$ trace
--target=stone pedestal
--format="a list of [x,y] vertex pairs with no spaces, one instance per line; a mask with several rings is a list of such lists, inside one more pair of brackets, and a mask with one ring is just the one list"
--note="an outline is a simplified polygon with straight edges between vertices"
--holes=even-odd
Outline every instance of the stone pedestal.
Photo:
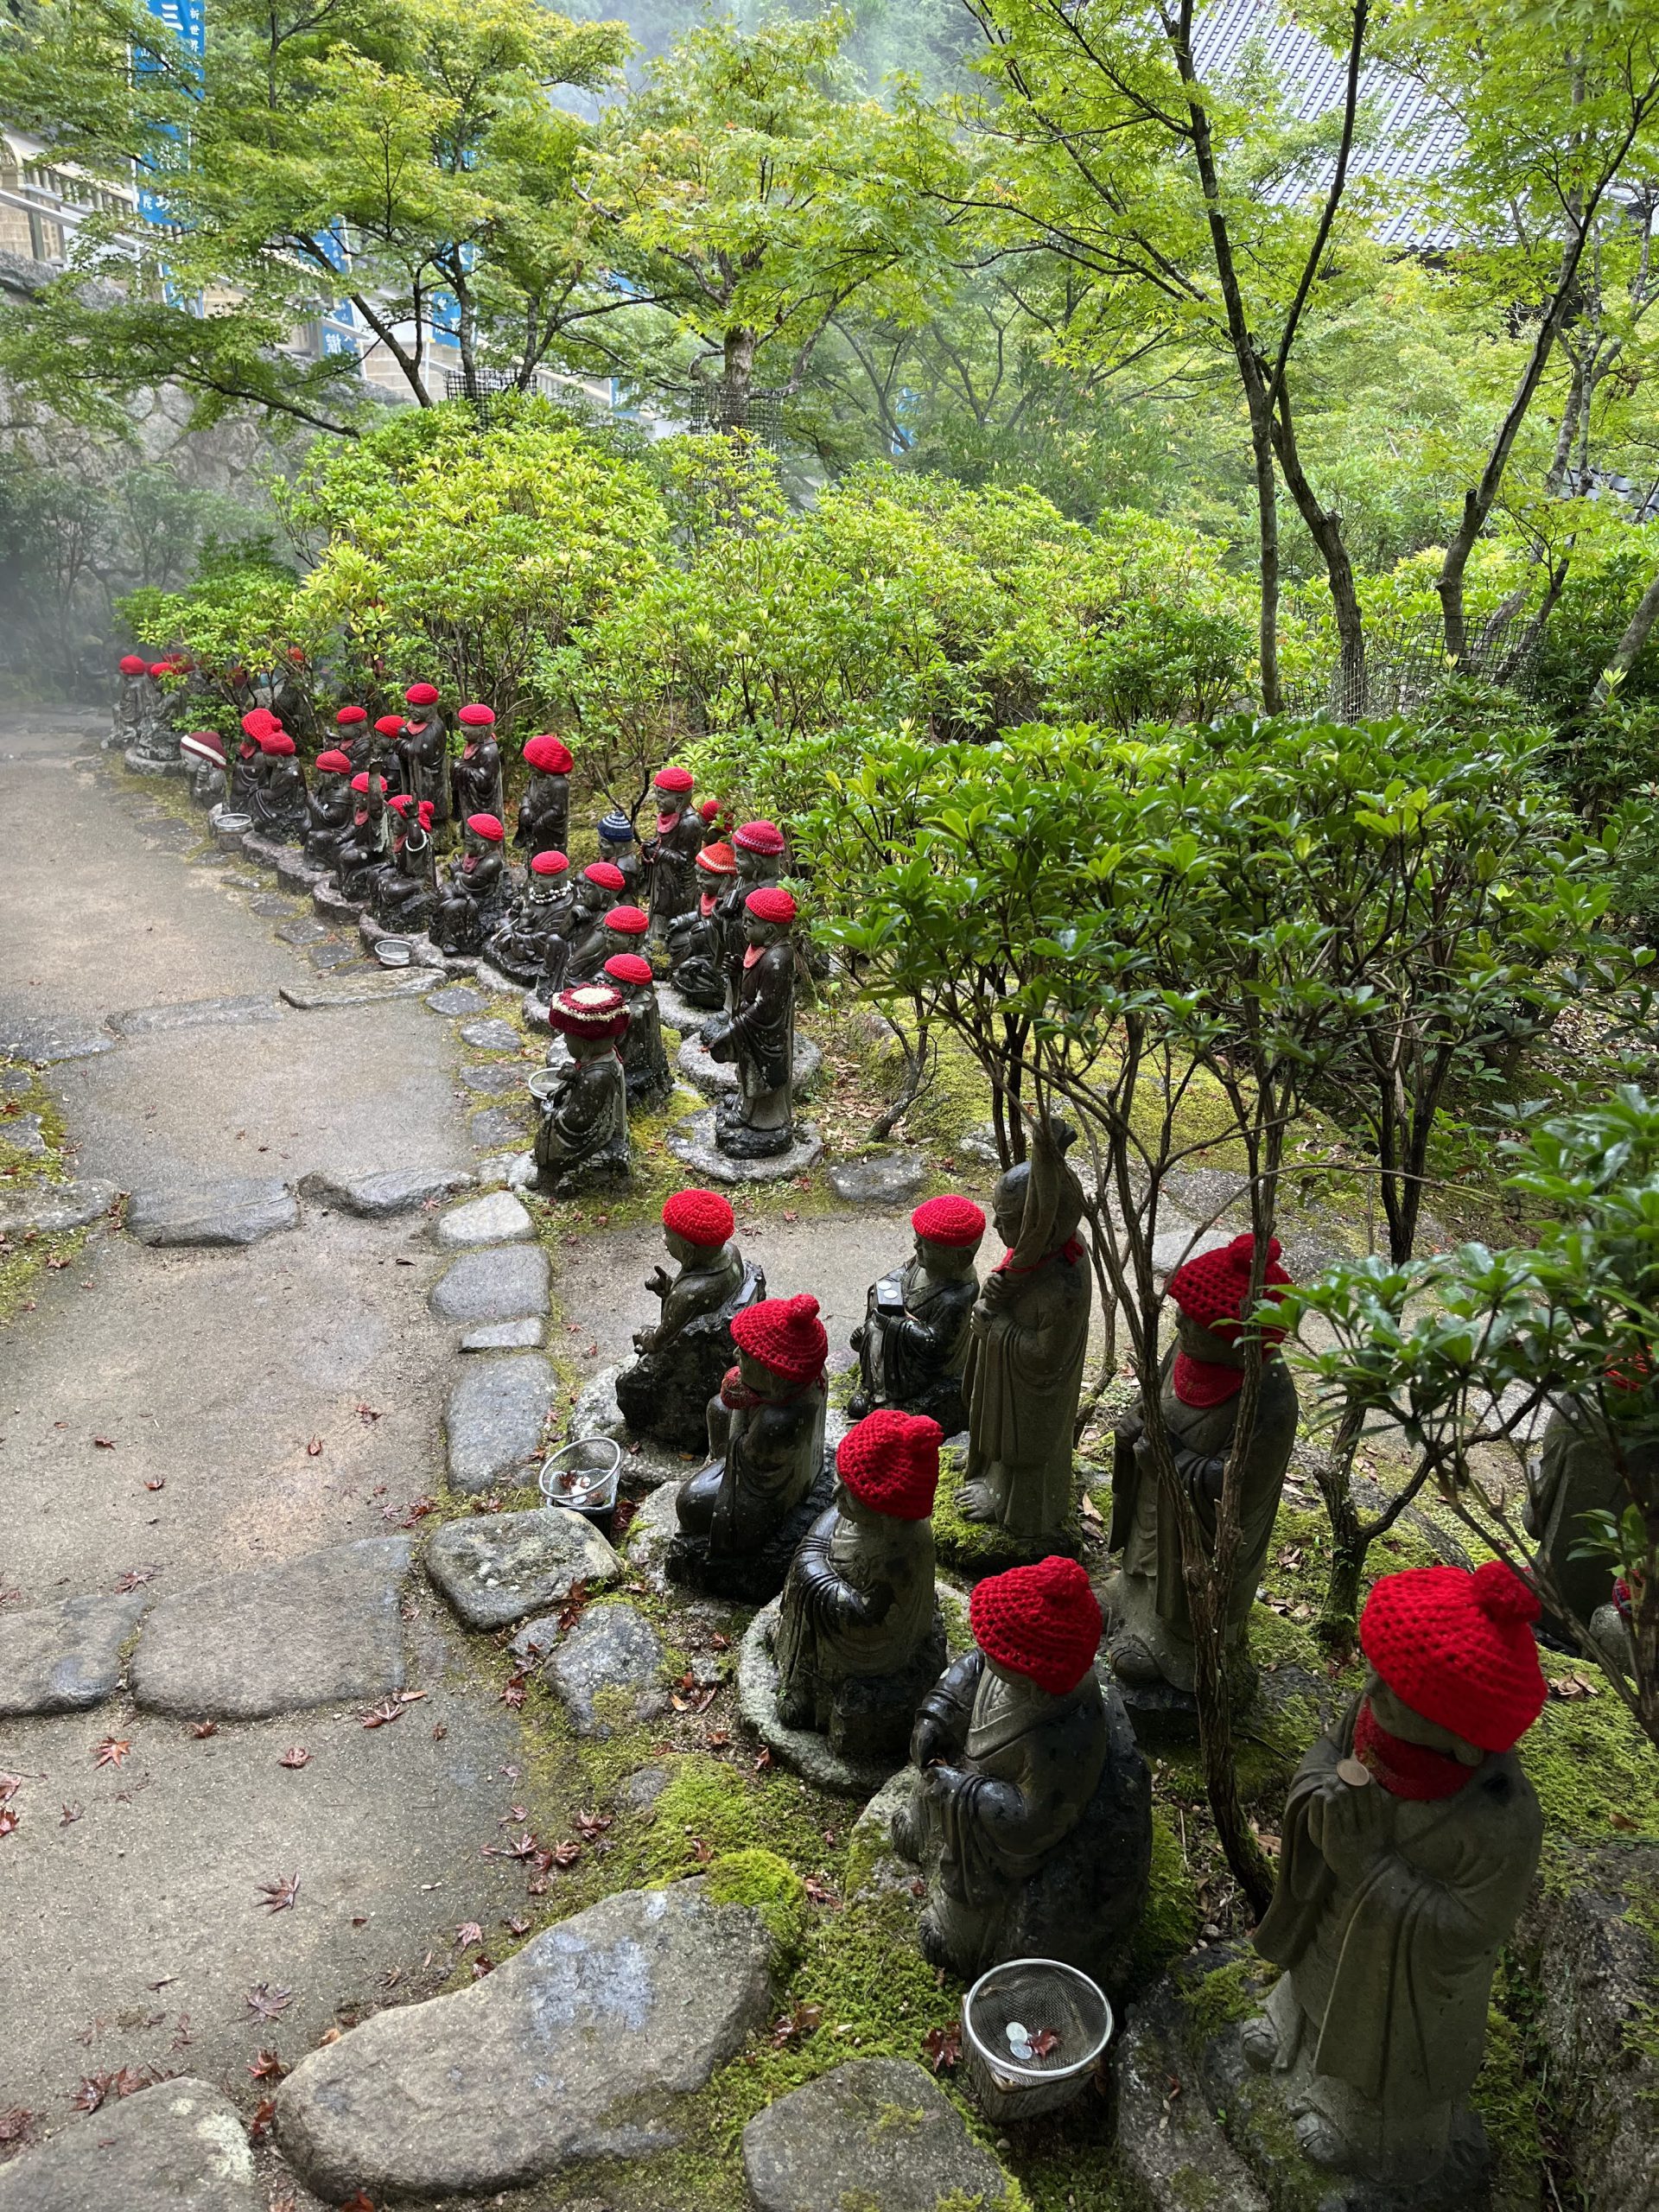
[[667,1138],[669,1150],[702,1179],[729,1185],[779,1182],[810,1173],[823,1159],[823,1147],[815,1123],[798,1122],[796,1141],[783,1153],[759,1160],[733,1159],[720,1149],[715,1141],[715,1112],[711,1107],[678,1124]]

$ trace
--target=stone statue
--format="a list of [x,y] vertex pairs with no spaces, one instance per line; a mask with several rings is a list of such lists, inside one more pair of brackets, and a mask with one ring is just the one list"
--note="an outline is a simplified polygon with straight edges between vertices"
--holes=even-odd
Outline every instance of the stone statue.
[[769,820],[759,819],[741,824],[731,839],[737,872],[731,883],[719,893],[715,912],[724,935],[725,1006],[728,1012],[734,1009],[741,980],[747,942],[744,927],[746,903],[750,893],[775,885],[783,873],[786,842],[779,828]]
[[261,740],[280,726],[269,709],[257,707],[240,717],[241,739],[229,769],[229,804],[232,812],[251,814],[262,765]]
[[[1211,1546],[1224,1471],[1231,1451],[1248,1351],[1240,1340],[1240,1307],[1248,1299],[1255,1240],[1247,1231],[1222,1249],[1190,1260],[1172,1276],[1167,1294],[1177,1310],[1177,1344],[1160,1368],[1160,1402],[1177,1471]],[[1103,1592],[1112,1669],[1125,1686],[1166,1685],[1190,1695],[1194,1687],[1194,1656],[1177,1518],[1160,1491],[1140,1412],[1135,1410],[1118,1425],[1109,1544],[1124,1554],[1122,1569]],[[1284,1332],[1264,1328],[1255,1427],[1236,1486],[1242,1539],[1224,1613],[1229,1647],[1247,1646],[1249,1618],[1269,1545],[1298,1421],[1295,1385],[1276,1349]],[[1278,1263],[1280,1247],[1274,1239],[1265,1274],[1266,1296],[1276,1297],[1291,1279]]]
[[364,765],[381,775],[388,793],[395,794],[406,788],[408,765],[404,755],[407,726],[403,717],[394,714],[378,717],[364,741]]
[[651,962],[637,952],[615,953],[604,963],[603,977],[620,993],[630,1016],[621,1050],[630,1111],[644,1110],[660,1104],[673,1090],[673,1079],[665,1051]]
[[340,707],[335,715],[336,732],[335,748],[347,758],[350,774],[366,770],[370,764],[370,741],[366,710],[359,705],[347,703]]
[[1074,1133],[1044,1119],[1033,1130],[1030,1158],[1001,1175],[995,1187],[992,1204],[995,1228],[1009,1249],[982,1286],[970,1320],[971,1339],[964,1379],[969,1441],[960,1507],[968,1519],[999,1524],[1015,1538],[1048,1539],[1062,1529],[1072,1508],[1072,1442],[1088,1338],[1092,1281],[1086,1253],[1076,1233],[1083,1213],[1083,1190],[1063,1157]]
[[614,955],[643,952],[649,927],[649,918],[643,909],[626,904],[619,904],[607,910],[602,918],[603,940],[603,957],[601,963],[601,969]]
[[308,797],[305,851],[307,858],[320,866],[330,866],[336,860],[341,842],[353,824],[353,795],[351,785],[351,761],[346,752],[331,748],[320,753],[315,764],[315,779]]
[[493,734],[495,715],[489,707],[473,702],[461,706],[457,717],[464,741],[461,753],[448,764],[454,815],[463,822],[480,812],[500,820],[505,812],[502,772],[499,747]]
[[716,1106],[715,1143],[729,1158],[772,1158],[788,1150],[795,1137],[792,1113],[794,1031],[795,953],[790,930],[797,916],[796,901],[782,887],[772,886],[751,893],[746,902],[745,925],[747,944],[735,1008],[730,1014],[715,1015],[702,1027],[702,1039],[715,1062],[735,1063],[739,1077],[736,1093],[722,1095]]
[[384,864],[391,847],[385,779],[363,771],[352,778],[351,787],[354,803],[352,823],[338,845],[334,864],[336,878],[342,897],[360,903],[367,898],[373,874]]
[[143,654],[123,655],[118,664],[121,681],[116,697],[110,737],[105,741],[106,749],[124,748],[136,741],[145,714],[149,664]]
[[709,1412],[710,1463],[683,1486],[675,1503],[679,1530],[665,1564],[671,1578],[737,1601],[760,1605],[779,1594],[796,1546],[832,1497],[833,1478],[823,1453],[827,1338],[815,1297],[804,1295],[763,1300],[735,1314],[731,1325],[738,1358]]
[[849,1417],[860,1421],[877,1406],[891,1406],[937,1421],[946,1437],[966,1429],[968,1416],[962,1383],[970,1343],[970,1321],[979,1290],[974,1264],[987,1223],[982,1209],[966,1198],[949,1194],[926,1201],[912,1214],[915,1255],[899,1269],[868,1287],[866,1321],[852,1333],[852,1347],[860,1357],[860,1386],[849,1405]]
[[605,962],[620,945],[607,929],[607,918],[623,888],[622,871],[613,863],[600,861],[586,867],[573,888],[573,908],[566,980],[575,982],[594,981]]
[[537,989],[549,1003],[564,983],[575,909],[568,860],[563,852],[546,849],[532,853],[523,890],[512,908],[489,940],[488,957],[493,964],[516,982]]
[[429,804],[434,832],[442,833],[452,817],[449,767],[449,735],[441,711],[438,688],[425,681],[409,685],[404,696],[409,710],[397,746],[403,766],[404,790],[412,797]]
[[662,1217],[668,1254],[678,1270],[672,1278],[658,1265],[645,1286],[662,1304],[658,1324],[633,1333],[637,1359],[618,1375],[616,1402],[630,1428],[682,1451],[699,1450],[707,1438],[707,1407],[738,1357],[730,1329],[734,1315],[766,1298],[765,1274],[745,1262],[734,1241],[734,1219],[729,1202],[716,1193],[694,1188],[673,1194],[664,1206]]
[[370,880],[370,906],[374,915],[386,929],[414,935],[427,930],[436,899],[435,857],[431,833],[434,818],[432,801],[415,799],[403,792],[387,801],[392,819],[391,855]]
[[699,803],[696,810],[702,824],[702,834],[705,848],[713,842],[727,841],[731,824],[729,810],[717,798],[708,798]]
[[1506,1565],[1494,1560],[1473,1572],[1443,1565],[1384,1575],[1374,1585],[1361,1618],[1360,1640],[1369,1669],[1363,1695],[1302,1760],[1287,1794],[1274,1899],[1253,1940],[1263,1956],[1284,1969],[1262,2015],[1243,2030],[1246,2057],[1279,2082],[1303,2153],[1315,2164],[1408,2191],[1480,2179],[1484,2133],[1466,2100],[1482,2062],[1493,1967],[1514,1927],[1539,1861],[1542,1824],[1539,1803],[1512,1748],[1541,1711],[1547,1694],[1532,1636],[1537,1600]]
[[669,925],[680,916],[696,908],[698,897],[694,863],[702,843],[702,820],[690,804],[694,782],[690,771],[671,764],[657,772],[652,791],[657,807],[657,833],[645,845],[645,858],[650,884],[649,904],[650,927],[653,943],[664,943]]
[[497,815],[475,812],[466,820],[461,858],[450,866],[429,929],[433,941],[444,953],[462,956],[480,953],[504,915],[511,887],[503,861],[504,828]]
[[644,874],[632,824],[626,814],[618,810],[606,813],[596,823],[600,861],[616,867],[624,879],[619,888],[619,898],[630,903],[639,903]]
[[180,741],[181,756],[188,765],[191,797],[200,804],[211,807],[223,802],[228,787],[227,764],[223,742],[215,730],[205,729],[187,734]]
[[531,777],[519,802],[514,841],[534,855],[544,851],[565,852],[569,843],[569,779],[574,765],[572,755],[562,740],[549,733],[531,738],[522,753]]
[[1109,1986],[1121,1980],[1127,1945],[1147,1897],[1152,1843],[1150,1777],[1116,1692],[1103,1688],[1092,1669],[1102,1620],[1084,1570],[1074,1560],[1052,1557],[980,1581],[969,1603],[976,1649],[954,1662],[923,1701],[911,1737],[912,1796],[893,1818],[893,1847],[924,1870],[929,1893],[919,1930],[928,1960],[967,1980],[1011,1957],[1046,1957],[1070,1963]]
[[903,1761],[918,1707],[938,1680],[947,1656],[944,1627],[936,1599],[931,1518],[942,1434],[936,1421],[881,1408],[853,1427],[837,1447],[835,1502],[811,1525],[788,1568],[774,1647],[779,1675],[778,1713],[783,1726],[824,1733],[835,1755],[860,1764]]
[[260,740],[261,760],[256,769],[250,808],[254,833],[277,844],[297,842],[305,836],[308,824],[308,795],[303,771],[299,763],[294,739],[279,727],[265,734]]
[[181,673],[181,664],[168,658],[149,664],[144,683],[137,689],[136,724],[128,749],[139,760],[162,767],[176,763],[180,756],[180,734],[174,724],[174,696],[161,687]]
[[1538,1541],[1538,1560],[1559,1595],[1559,1608],[1543,1591],[1545,1630],[1551,1640],[1577,1649],[1567,1612],[1587,1626],[1597,1611],[1609,1603],[1617,1566],[1611,1556],[1573,1557],[1589,1533],[1584,1516],[1610,1513],[1616,1520],[1652,1480],[1659,1454],[1650,1402],[1651,1376],[1643,1373],[1632,1382],[1609,1372],[1605,1408],[1584,1396],[1565,1396],[1554,1403],[1522,1516],[1527,1531]]
[[726,930],[718,912],[721,894],[736,881],[736,863],[732,847],[718,841],[703,846],[695,863],[700,887],[699,906],[669,925],[666,939],[671,982],[680,997],[691,1006],[717,1010],[726,1006]]
[[564,989],[553,1001],[549,1013],[550,1027],[568,1042],[570,1065],[556,1086],[541,1102],[541,1116],[535,1140],[533,1186],[553,1195],[592,1185],[611,1186],[627,1182],[631,1171],[626,1090],[617,1046],[629,1019],[618,993],[607,985],[588,984]]

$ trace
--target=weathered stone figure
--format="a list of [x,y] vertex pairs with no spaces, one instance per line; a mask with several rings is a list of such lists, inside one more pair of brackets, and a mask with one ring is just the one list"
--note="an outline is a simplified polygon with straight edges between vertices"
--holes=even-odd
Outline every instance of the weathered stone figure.
[[970,1342],[969,1323],[979,1291],[974,1264],[987,1223],[982,1208],[964,1198],[948,1194],[926,1201],[912,1214],[915,1253],[900,1268],[869,1287],[865,1322],[853,1332],[851,1344],[860,1356],[861,1385],[848,1406],[852,1419],[860,1420],[876,1406],[893,1406],[936,1420],[946,1437],[957,1434],[968,1426],[963,1382]]
[[615,954],[643,953],[649,928],[649,917],[642,908],[624,903],[608,908],[601,919],[604,934],[604,957],[601,963],[601,967]]
[[162,688],[164,681],[181,673],[181,665],[170,659],[160,659],[149,664],[144,683],[137,690],[137,715],[128,749],[141,761],[165,766],[176,762],[180,756],[180,734],[174,723],[175,695]]
[[964,1380],[969,1441],[961,1505],[969,1519],[999,1524],[1015,1538],[1040,1540],[1061,1529],[1072,1505],[1072,1439],[1086,1351],[1091,1293],[1088,1257],[1076,1234],[1083,1212],[1082,1188],[1063,1158],[1073,1132],[1044,1120],[1033,1128],[1030,1158],[999,1178],[992,1200],[995,1226],[1009,1249],[982,1287],[970,1321],[971,1338]]
[[366,710],[359,705],[347,703],[336,711],[336,749],[347,757],[350,774],[366,770],[370,764],[371,739]]
[[622,872],[614,863],[601,861],[587,865],[573,888],[574,905],[566,976],[570,982],[591,982],[601,971],[604,960],[620,947],[607,930],[607,919],[623,888]]
[[[1171,1279],[1167,1293],[1177,1310],[1177,1346],[1161,1366],[1160,1402],[1178,1472],[1211,1546],[1225,1467],[1232,1448],[1248,1351],[1240,1341],[1240,1306],[1247,1304],[1255,1240],[1248,1231],[1220,1250],[1188,1261]],[[1109,1545],[1123,1551],[1123,1568],[1103,1592],[1112,1669],[1125,1685],[1166,1684],[1192,1693],[1195,1656],[1175,1513],[1161,1496],[1138,1411],[1130,1413],[1118,1427]],[[1237,1485],[1242,1540],[1224,1618],[1229,1644],[1243,1644],[1294,1440],[1299,1408],[1294,1383],[1276,1349],[1282,1330],[1262,1330],[1262,1359],[1254,1430]],[[1281,1265],[1277,1239],[1269,1243],[1265,1294],[1274,1298],[1291,1280]]]
[[445,952],[461,956],[479,953],[502,918],[512,887],[503,861],[504,828],[498,816],[475,813],[466,821],[461,856],[451,865],[435,908],[429,932],[435,944]]
[[784,1726],[823,1732],[836,1755],[862,1764],[904,1758],[918,1706],[938,1678],[946,1659],[945,1632],[936,1599],[931,1517],[942,1433],[936,1421],[881,1408],[851,1427],[837,1449],[835,1503],[813,1522],[788,1569],[774,1648],[779,1673],[778,1712]]
[[427,929],[436,899],[435,856],[431,833],[434,821],[433,803],[402,793],[387,801],[391,818],[392,849],[387,860],[371,879],[370,904],[373,914],[386,928],[416,934]]
[[280,726],[268,709],[256,708],[239,717],[242,737],[230,766],[229,804],[232,812],[251,813],[262,765],[261,739]]
[[619,868],[623,879],[617,895],[626,902],[639,904],[644,874],[633,826],[627,814],[614,810],[601,817],[595,826],[600,861]]
[[976,1649],[953,1663],[923,1702],[912,1735],[912,1794],[893,1821],[894,1847],[924,1868],[930,1893],[920,1930],[925,1955],[967,1979],[1009,1957],[1059,1958],[1108,1984],[1117,1979],[1126,1942],[1146,1902],[1151,1857],[1151,1781],[1116,1692],[1103,1690],[1092,1669],[1102,1620],[1084,1570],[1075,1561],[1052,1557],[980,1581],[969,1603]]
[[618,952],[605,962],[602,975],[621,995],[629,1014],[629,1024],[621,1048],[630,1111],[641,1111],[660,1103],[670,1096],[674,1085],[664,1041],[653,976],[649,960],[638,952]]
[[531,774],[518,805],[515,840],[532,855],[545,851],[565,852],[569,842],[569,779],[574,765],[572,755],[563,741],[552,734],[533,736],[523,748],[523,758]]
[[629,1019],[619,995],[608,986],[590,984],[563,990],[550,1007],[550,1026],[567,1040],[570,1067],[543,1102],[534,1145],[535,1187],[554,1194],[587,1185],[610,1185],[626,1182],[631,1171],[625,1083],[617,1046]]
[[680,1529],[666,1560],[669,1575],[721,1595],[758,1605],[778,1595],[797,1545],[830,1498],[833,1484],[823,1452],[828,1342],[815,1297],[766,1300],[737,1313],[731,1325],[739,1360],[709,1411],[710,1464],[683,1485],[675,1504]]
[[[1586,1625],[1611,1599],[1616,1563],[1610,1558],[1572,1556],[1588,1533],[1583,1516],[1595,1514],[1621,1515],[1634,1501],[1626,1470],[1641,1484],[1650,1480],[1659,1451],[1651,1399],[1652,1377],[1643,1373],[1630,1380],[1609,1374],[1606,1412],[1585,1396],[1557,1401],[1544,1430],[1537,1468],[1523,1507],[1524,1526],[1538,1541],[1538,1557],[1559,1592],[1561,1605]],[[1573,1644],[1568,1622],[1545,1594],[1545,1621],[1551,1639]]]
[[408,727],[403,716],[391,714],[378,718],[365,740],[363,765],[381,776],[389,794],[395,794],[407,788],[408,765],[404,748]]
[[345,751],[331,748],[320,753],[315,764],[315,778],[308,797],[305,849],[306,857],[319,866],[330,866],[337,856],[340,843],[351,827],[353,810],[350,758]]
[[334,866],[338,886],[345,899],[359,901],[366,899],[373,873],[383,864],[391,848],[384,779],[365,771],[353,776],[350,784],[354,803],[352,823],[337,847]]
[[118,664],[121,680],[115,700],[111,734],[105,741],[105,748],[117,747],[123,749],[136,741],[143,716],[149,671],[148,659],[137,653],[123,656]]
[[776,823],[759,818],[739,826],[731,841],[737,870],[732,882],[720,892],[715,913],[724,936],[725,1005],[728,1012],[735,1009],[747,944],[744,927],[747,900],[752,893],[777,884],[783,872],[786,841]]
[[657,808],[656,836],[645,843],[645,860],[648,875],[650,928],[653,943],[664,943],[670,925],[681,915],[696,908],[698,899],[694,865],[702,841],[702,822],[690,804],[694,779],[686,769],[671,764],[658,770],[653,780],[652,794]]
[[256,833],[277,843],[297,842],[305,835],[308,822],[308,797],[304,772],[299,763],[295,740],[281,728],[267,732],[260,740],[261,760],[256,770],[250,808]]
[[658,1324],[633,1333],[636,1360],[620,1372],[616,1383],[617,1405],[631,1429],[684,1451],[701,1449],[707,1440],[707,1406],[738,1357],[730,1327],[736,1313],[766,1298],[765,1274],[745,1262],[734,1239],[735,1224],[731,1206],[723,1196],[692,1188],[671,1196],[661,1214],[667,1250],[677,1270],[672,1278],[658,1265],[645,1286],[662,1304]]
[[676,992],[690,1005],[716,1010],[725,1006],[725,928],[718,911],[722,893],[735,881],[736,862],[731,846],[719,842],[704,845],[697,856],[696,867],[700,888],[698,906],[671,924],[666,936],[671,982]]
[[536,988],[550,1002],[564,983],[575,909],[568,860],[563,852],[549,849],[532,853],[523,888],[509,913],[492,936],[487,950],[490,961],[512,981]]
[[487,705],[469,702],[460,709],[457,718],[463,739],[463,750],[448,763],[452,810],[462,821],[480,811],[499,820],[505,810],[499,748],[493,736],[494,713]]
[[1479,2178],[1484,2133],[1466,2101],[1483,2056],[1491,1985],[1497,1954],[1511,1933],[1538,1863],[1542,1825],[1538,1801],[1512,1750],[1542,1708],[1547,1694],[1532,1636],[1537,1600],[1506,1565],[1490,1560],[1474,1573],[1443,1565],[1383,1576],[1371,1589],[1359,1633],[1370,1670],[1364,1692],[1334,1734],[1319,1738],[1300,1764],[1287,1799],[1275,1897],[1254,1940],[1262,1955],[1285,1969],[1262,2016],[1244,2031],[1246,2056],[1280,2079],[1303,2152],[1316,2164],[1414,2191]]
[[438,688],[429,682],[418,682],[409,686],[404,696],[409,710],[397,747],[404,768],[404,788],[411,797],[429,805],[434,830],[441,832],[451,818],[448,732],[442,714]]
[[227,762],[223,742],[215,730],[205,729],[187,734],[180,741],[181,757],[188,763],[191,795],[200,805],[213,806],[224,799],[228,785]]
[[790,931],[798,913],[792,894],[775,885],[751,893],[746,902],[745,927],[747,942],[735,1009],[728,1015],[715,1015],[702,1028],[702,1038],[715,1061],[735,1063],[739,1077],[736,1094],[722,1096],[716,1107],[715,1144],[733,1159],[766,1159],[787,1151],[794,1138],[792,1101],[794,1039],[795,952]]

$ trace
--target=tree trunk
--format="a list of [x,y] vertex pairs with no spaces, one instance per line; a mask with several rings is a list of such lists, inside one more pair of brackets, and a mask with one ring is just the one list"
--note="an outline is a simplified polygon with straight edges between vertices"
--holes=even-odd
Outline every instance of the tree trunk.
[[1263,391],[1255,388],[1249,391],[1253,458],[1258,512],[1259,558],[1259,654],[1263,709],[1268,715],[1282,713],[1284,705],[1277,643],[1281,570],[1275,475],[1271,429]]
[[1275,449],[1287,487],[1324,562],[1338,631],[1339,652],[1335,709],[1343,719],[1358,718],[1366,712],[1368,695],[1363,620],[1351,557],[1343,540],[1340,515],[1321,503],[1303,468],[1287,385],[1281,384],[1273,423]]
[[1344,1408],[1328,1456],[1319,1463],[1317,1478],[1332,1529],[1332,1553],[1322,1611],[1314,1628],[1315,1637],[1336,1656],[1345,1656],[1352,1649],[1357,1617],[1359,1594],[1369,1545],[1352,1494],[1352,1462],[1363,1421],[1363,1409],[1351,1396]]
[[1217,1579],[1205,1561],[1200,1573],[1185,1577],[1195,1652],[1195,1690],[1198,1712],[1201,1757],[1208,1800],[1225,1858],[1257,1918],[1265,1913],[1272,1897],[1274,1883],[1266,1859],[1245,1815],[1239,1796],[1233,1723],[1234,1689],[1223,1661],[1223,1628],[1217,1603]]
[[723,362],[717,401],[718,429],[728,433],[746,430],[747,426],[757,334],[753,327],[739,326],[725,333]]
[[1640,599],[1607,664],[1592,690],[1590,704],[1592,710],[1602,708],[1638,658],[1659,616],[1659,575],[1656,575]]

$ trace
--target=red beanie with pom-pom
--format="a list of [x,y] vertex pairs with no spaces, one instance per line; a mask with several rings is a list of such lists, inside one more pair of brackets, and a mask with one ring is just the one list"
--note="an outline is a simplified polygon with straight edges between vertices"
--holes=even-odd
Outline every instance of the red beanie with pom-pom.
[[1359,1637],[1365,1656],[1386,1685],[1410,1710],[1490,1753],[1508,1751],[1536,1720],[1548,1695],[1531,1627],[1541,1611],[1535,1594],[1507,1564],[1494,1559],[1473,1572],[1446,1564],[1405,1570],[1380,1578],[1370,1593],[1360,1621]]
[[820,1378],[829,1351],[827,1332],[820,1319],[818,1300],[808,1293],[791,1298],[765,1300],[737,1313],[732,1323],[733,1338],[740,1349],[781,1377],[802,1385]]
[[944,1433],[939,1423],[925,1416],[914,1416],[894,1408],[877,1408],[849,1429],[836,1450],[836,1471],[854,1496],[874,1510],[895,1519],[919,1521],[931,1515],[938,1477],[938,1456]]
[[1061,1695],[1076,1689],[1090,1670],[1103,1627],[1100,1608],[1083,1567],[1076,1560],[1053,1555],[1033,1565],[1019,1567],[978,1582],[970,1598],[970,1624],[978,1647],[998,1665],[1025,1676],[1052,1694]]

